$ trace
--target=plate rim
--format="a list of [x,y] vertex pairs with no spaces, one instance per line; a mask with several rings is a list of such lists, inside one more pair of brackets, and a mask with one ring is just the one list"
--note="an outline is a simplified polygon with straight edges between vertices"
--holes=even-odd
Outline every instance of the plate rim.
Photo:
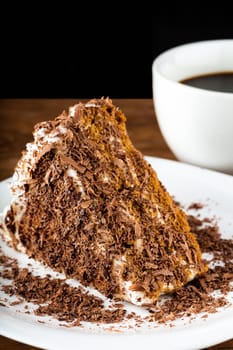
[[[93,333],[76,332],[74,336],[74,328],[67,333],[67,328],[52,326],[48,324],[38,324],[36,328],[33,321],[32,325],[29,320],[24,320],[25,315],[20,315],[12,326],[12,318],[14,313],[9,317],[3,313],[0,320],[1,330],[1,335],[28,345],[40,347],[44,345],[46,349],[56,350],[65,348],[62,342],[63,336],[67,340],[64,334],[68,334],[68,337],[77,340],[75,344],[68,344],[69,349],[75,349],[78,342],[82,341],[86,348],[95,346],[96,350],[100,349],[105,350],[105,346],[102,340],[114,339],[115,346],[111,343],[112,350],[120,347],[125,348],[125,340],[133,337],[137,344],[133,344],[134,349],[138,349],[146,345],[145,336],[150,337],[150,341],[160,341],[159,346],[164,346],[173,345],[170,349],[189,350],[195,349],[202,347],[212,346],[231,339],[232,337],[232,330],[229,325],[229,320],[233,319],[233,308],[223,310],[224,314],[216,314],[216,320],[212,319],[202,322],[201,334],[207,334],[211,331],[211,336],[214,340],[208,337],[202,338],[200,335],[200,324],[191,325],[191,327],[176,328],[169,331],[170,335],[170,339],[165,339],[166,343],[162,343],[164,336],[164,329],[158,332],[157,329],[144,332],[127,333],[119,334],[109,332]],[[158,170],[153,166],[156,164],[164,164],[173,166],[202,173],[216,178],[223,179],[233,185],[233,177],[231,175],[185,163],[175,160],[145,155],[144,157],[152,166],[155,171]],[[38,332],[38,334],[44,333],[47,328],[51,334],[50,339],[45,341],[40,338],[31,339],[31,334],[17,333],[17,329],[24,328],[28,329],[27,324],[30,324],[31,333]],[[194,340],[189,348],[186,343],[184,344],[180,343],[178,347],[174,347],[173,340],[181,340],[187,337]],[[220,317],[222,326],[225,330],[224,334],[218,331],[219,328],[218,317]],[[8,177],[0,182],[0,186],[4,186],[13,177]],[[53,344],[53,335],[56,336],[56,344]],[[109,343],[107,342],[106,350],[109,347]],[[59,340],[61,343],[62,347],[59,347]]]

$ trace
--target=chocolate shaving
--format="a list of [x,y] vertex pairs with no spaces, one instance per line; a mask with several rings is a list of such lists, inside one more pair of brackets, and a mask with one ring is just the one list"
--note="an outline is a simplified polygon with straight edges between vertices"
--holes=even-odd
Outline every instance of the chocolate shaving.
[[[209,314],[218,312],[219,308],[230,306],[227,297],[228,293],[233,290],[233,239],[223,239],[215,222],[203,227],[203,223],[206,223],[206,218],[201,220],[189,214],[188,220],[203,252],[211,254],[212,258],[208,263],[214,264],[212,265],[206,273],[190,282],[164,299],[162,305],[158,302],[156,305],[148,307],[150,316],[141,317],[134,313],[127,313],[124,304],[119,304],[116,300],[110,308],[106,309],[102,300],[92,295],[87,294],[82,287],[76,288],[67,284],[66,280],[56,279],[49,277],[42,278],[38,276],[33,276],[28,269],[20,269],[16,260],[4,255],[1,251],[0,258],[2,269],[1,276],[11,280],[11,284],[0,287],[9,295],[17,296],[17,300],[8,304],[11,306],[16,305],[24,301],[33,302],[37,307],[34,314],[41,316],[46,315],[51,316],[63,322],[69,326],[77,326],[81,325],[83,321],[106,324],[123,322],[128,319],[135,319],[139,327],[144,322],[150,322],[166,323],[184,317],[195,318],[195,315],[202,314],[201,318],[207,318]],[[131,288],[132,291],[144,291],[143,286],[134,284]],[[217,298],[212,293],[221,291],[222,295]],[[214,265],[215,261],[222,261],[222,265]],[[5,299],[1,306],[7,306]],[[166,270],[162,272],[166,275]]]
[[188,207],[187,210],[192,210],[190,209],[197,210],[202,209],[204,205],[202,203],[196,202],[191,203]]
[[[92,286],[108,297],[118,296],[125,301],[129,297],[121,286],[122,279],[140,285],[145,292],[145,299],[150,298],[152,303],[164,292],[163,285],[170,285],[175,290],[189,281],[191,268],[195,277],[207,270],[201,259],[201,252],[195,237],[190,231],[185,213],[172,199],[165,187],[159,180],[156,173],[132,143],[126,130],[126,117],[120,109],[113,105],[111,99],[93,99],[86,104],[80,103],[72,108],[72,112],[64,112],[52,121],[40,123],[35,126],[34,141],[25,151],[16,168],[20,178],[27,179],[20,190],[20,201],[26,205],[23,211],[13,202],[4,220],[14,248],[20,243],[25,248],[27,255],[41,262],[59,272],[64,272],[66,277],[77,278],[84,286]],[[127,261],[121,272],[117,273],[114,268],[116,261],[124,257]],[[151,269],[156,271],[151,278]]]
[[[125,314],[125,311],[121,304],[114,303],[112,307],[108,309],[105,308],[102,300],[84,291],[81,287],[77,288],[70,286],[63,280],[46,277],[42,278],[38,276],[33,276],[27,268],[21,269],[17,265],[16,261],[2,254],[1,257],[5,263],[3,272],[1,275],[5,278],[11,278],[13,283],[9,285],[3,285],[1,288],[5,293],[19,297],[16,301],[10,302],[9,306],[14,306],[24,302],[22,301],[32,302],[38,305],[35,311],[34,311],[36,315],[47,315],[52,316],[58,320],[70,323],[74,326],[79,325],[82,321],[108,323],[114,323],[122,321]],[[12,264],[13,274],[6,274],[6,268],[8,272],[9,264]]]
[[[117,298],[134,302],[125,288],[126,284],[132,285],[131,292],[139,290],[138,302],[151,304],[149,320],[163,322],[185,315],[203,312],[214,312],[221,306],[227,305],[226,295],[232,288],[232,240],[222,240],[217,224],[213,224],[209,218],[203,219],[186,215],[179,204],[170,195],[142,154],[133,145],[126,131],[126,118],[120,109],[114,106],[111,99],[90,100],[86,105],[81,103],[51,121],[41,123],[35,126],[34,142],[28,145],[17,165],[15,172],[19,175],[20,181],[15,183],[13,192],[20,194],[17,200],[12,201],[10,208],[4,218],[4,226],[14,248],[22,246],[28,256],[50,267],[55,271],[64,273],[66,277],[79,280],[83,286],[92,286],[114,302]],[[22,269],[18,267],[17,262],[2,255],[2,277],[13,282],[1,288],[7,293],[38,305],[35,312],[39,315],[49,315],[72,324],[79,324],[83,321],[108,323],[123,321],[125,313],[124,307],[114,304],[113,308],[105,308],[102,299],[86,293],[84,288],[73,288],[67,281],[53,278],[49,275],[43,278],[32,274],[27,268]],[[202,260],[201,252],[211,253],[213,257],[208,272],[206,263]],[[188,209],[201,210],[202,203],[191,203]],[[168,298],[161,304],[156,302],[162,293],[168,293]],[[223,294],[217,300],[211,293],[219,289]]]

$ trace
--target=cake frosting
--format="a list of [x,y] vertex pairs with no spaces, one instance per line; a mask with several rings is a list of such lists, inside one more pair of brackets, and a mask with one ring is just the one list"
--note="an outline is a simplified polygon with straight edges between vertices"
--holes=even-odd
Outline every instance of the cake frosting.
[[160,295],[174,291],[205,271],[206,267],[202,261],[200,248],[194,236],[191,232],[184,212],[173,200],[153,169],[131,142],[126,129],[126,118],[123,112],[108,99],[92,99],[85,104],[79,103],[69,109],[53,120],[40,123],[36,125],[33,133],[34,141],[27,144],[15,169],[11,185],[13,200],[3,216],[4,238],[15,249],[23,252],[71,278],[75,278],[86,286],[92,286],[109,298],[115,297],[139,305],[147,305],[155,303]]

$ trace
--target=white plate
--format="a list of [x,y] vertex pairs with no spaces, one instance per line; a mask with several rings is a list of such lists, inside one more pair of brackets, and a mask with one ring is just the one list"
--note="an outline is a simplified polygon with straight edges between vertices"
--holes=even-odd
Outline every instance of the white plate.
[[[1,334],[12,339],[42,348],[54,350],[65,349],[105,350],[124,349],[161,349],[180,350],[199,349],[219,343],[232,338],[233,334],[232,326],[233,322],[233,298],[231,294],[232,306],[221,309],[216,314],[210,314],[208,318],[185,319],[173,322],[174,328],[167,325],[162,325],[152,328],[147,325],[130,329],[115,325],[109,326],[84,324],[84,328],[73,327],[73,328],[60,327],[58,322],[50,319],[44,324],[37,322],[44,319],[32,314],[28,315],[23,312],[20,306],[2,307],[0,320]],[[203,202],[209,204],[202,209],[202,215],[210,217],[217,217],[222,235],[226,238],[233,238],[232,212],[233,204],[233,177],[231,176],[174,161],[151,157],[146,157],[156,171],[159,177],[170,193],[179,201],[185,205],[195,202]],[[0,183],[0,211],[10,202],[7,180]],[[121,332],[114,332],[112,329],[121,329]]]

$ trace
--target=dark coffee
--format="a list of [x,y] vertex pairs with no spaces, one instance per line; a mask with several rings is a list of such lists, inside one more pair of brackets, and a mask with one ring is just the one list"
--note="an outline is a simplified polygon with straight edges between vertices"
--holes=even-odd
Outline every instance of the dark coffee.
[[203,89],[217,91],[224,92],[233,93],[233,72],[220,72],[218,73],[214,73],[196,76],[188,78],[185,79],[180,81],[182,83],[191,86]]

